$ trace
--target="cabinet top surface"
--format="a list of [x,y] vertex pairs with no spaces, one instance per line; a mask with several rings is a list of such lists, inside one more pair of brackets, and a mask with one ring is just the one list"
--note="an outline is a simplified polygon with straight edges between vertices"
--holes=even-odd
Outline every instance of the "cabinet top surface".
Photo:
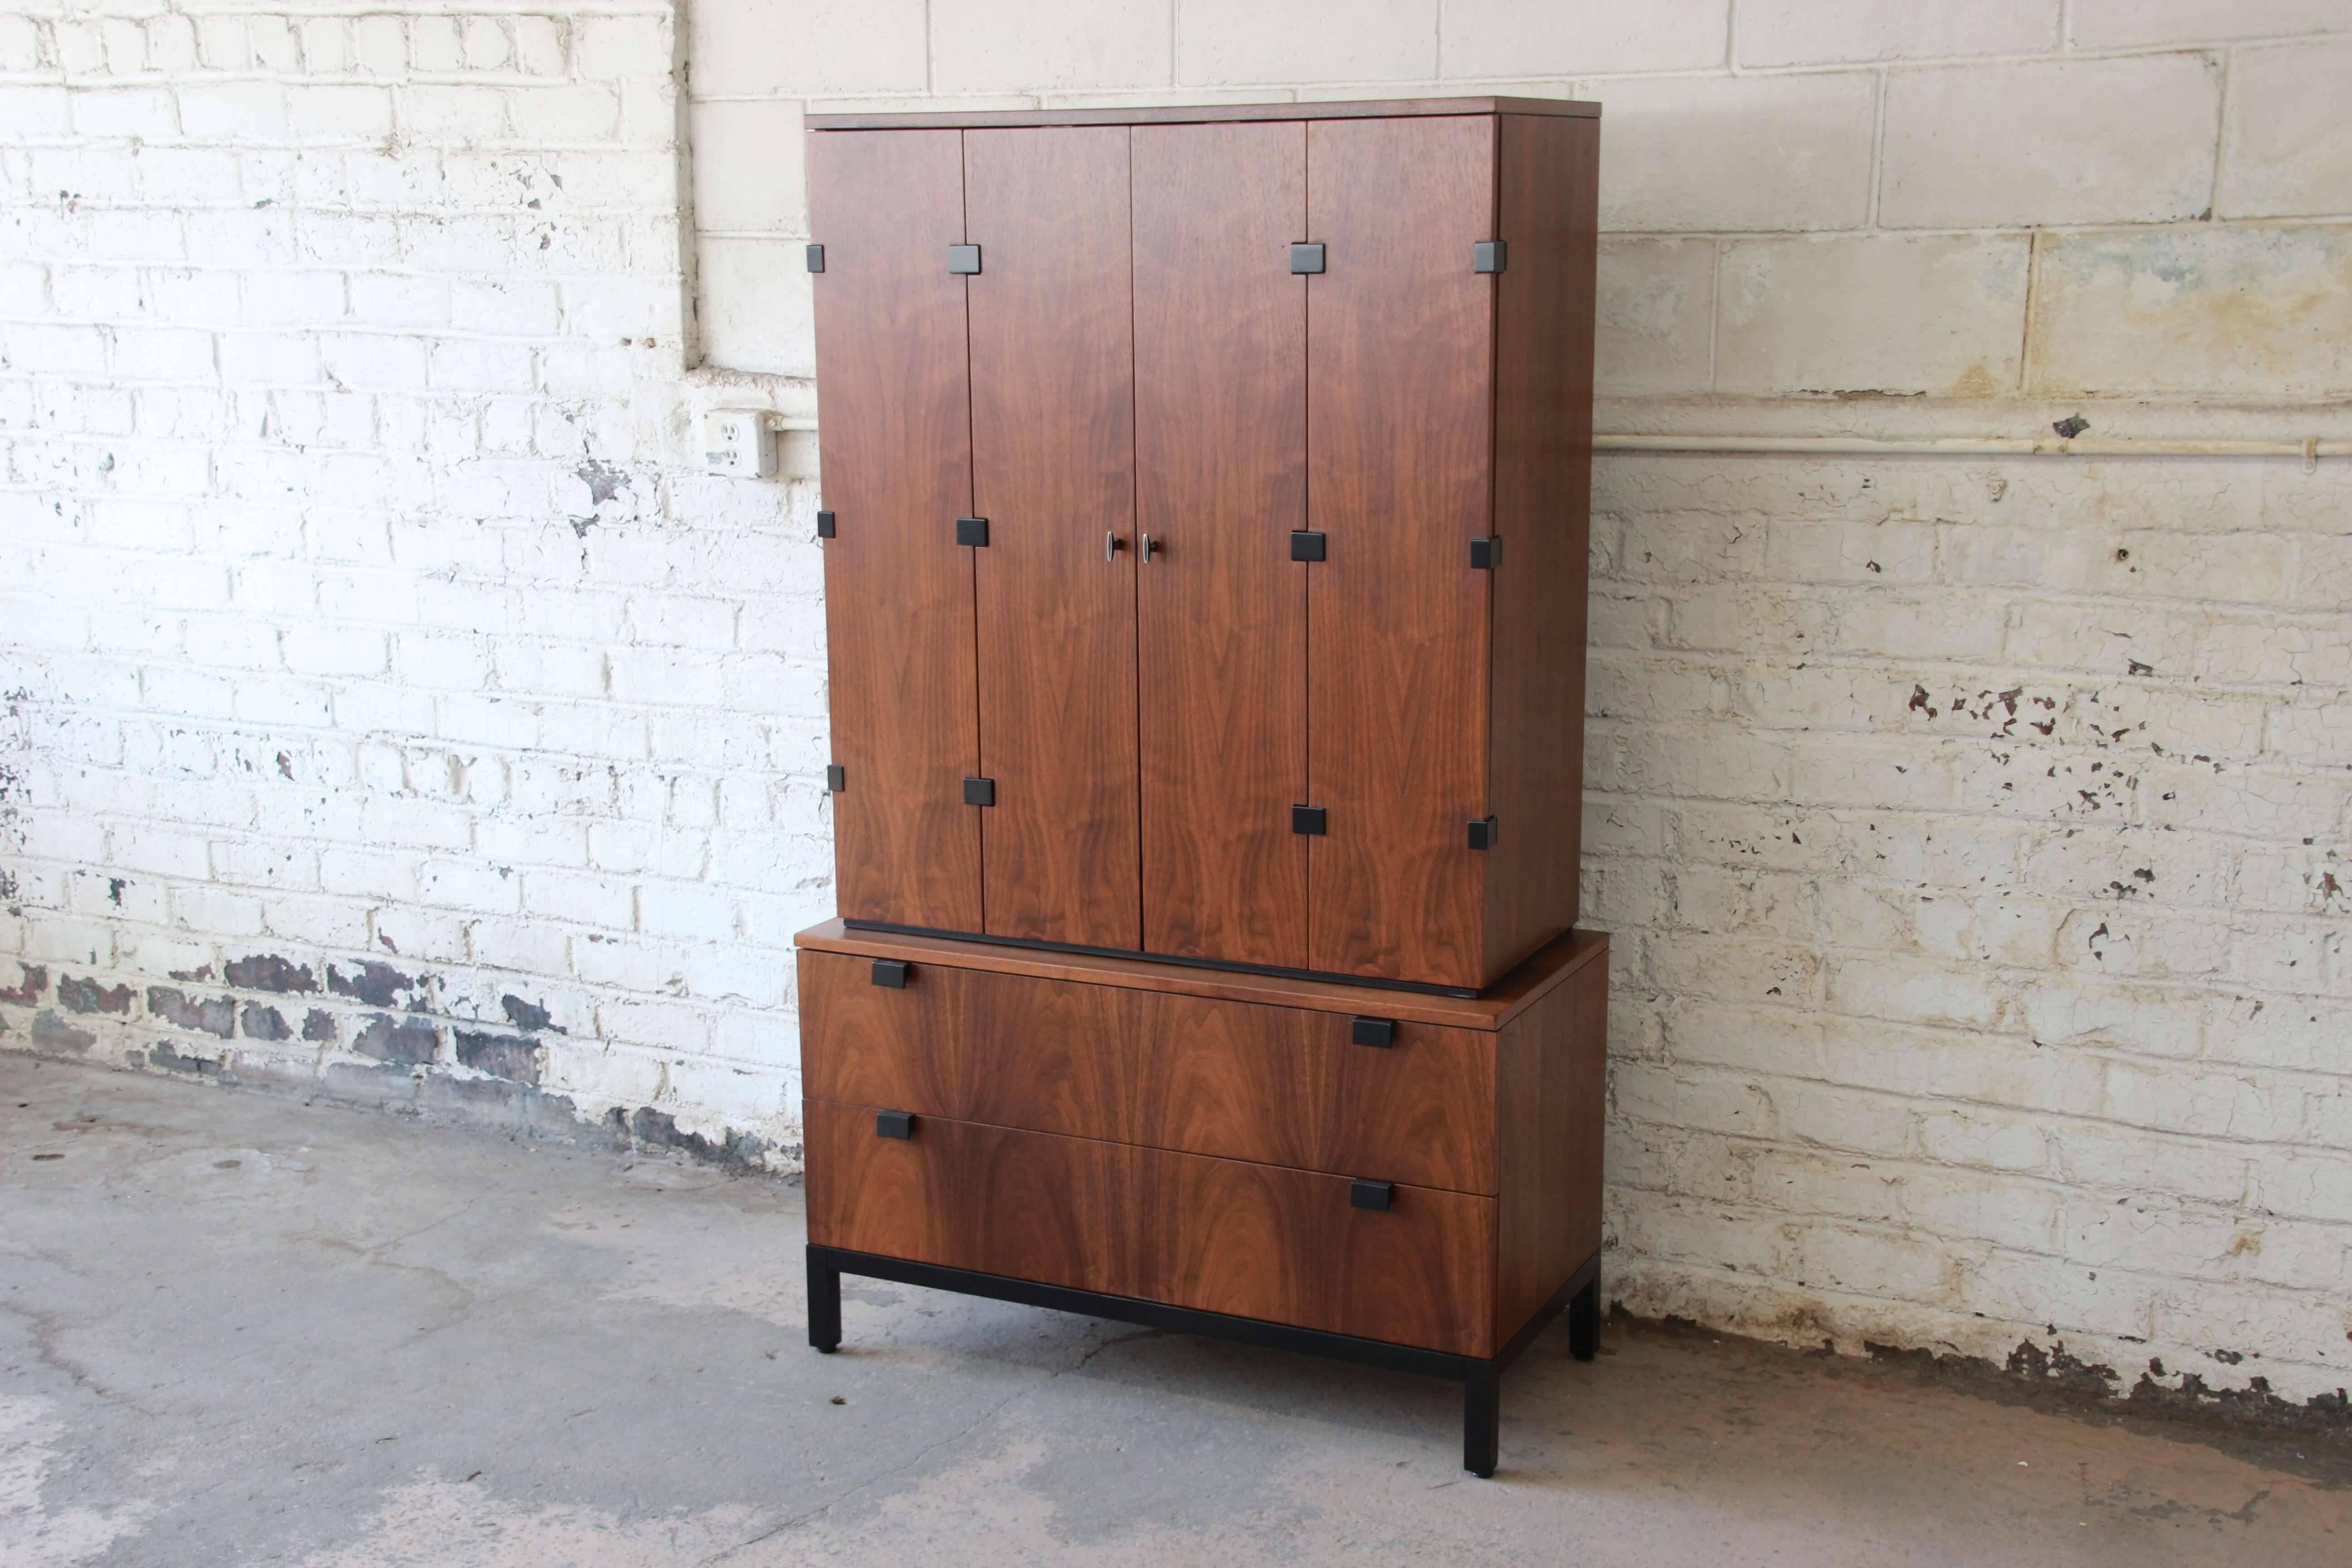
[[1108,955],[1015,947],[974,941],[853,930],[835,918],[797,933],[795,946],[813,951],[920,963],[1318,1011],[1361,1014],[1456,1028],[1496,1031],[1563,980],[1596,959],[1605,963],[1608,934],[1591,931],[1571,931],[1536,953],[1475,998],[1455,998],[1373,986],[1238,972]]
[[906,112],[851,112],[811,114],[804,122],[810,131],[990,128],[1033,126],[1111,125],[1513,114],[1598,118],[1602,109],[1595,102],[1560,100],[1481,96],[1477,97],[1282,103]]

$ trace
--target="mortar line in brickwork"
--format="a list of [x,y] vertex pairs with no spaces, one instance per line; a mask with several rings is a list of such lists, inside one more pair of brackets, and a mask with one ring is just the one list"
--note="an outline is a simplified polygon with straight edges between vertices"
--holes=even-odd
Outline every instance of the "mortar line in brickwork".
[[2278,457],[2315,462],[2319,458],[2352,457],[2352,438],[2308,438],[2302,440],[2193,439],[2126,439],[2058,440],[2025,437],[1954,437],[1906,439],[1841,437],[1760,437],[1717,435],[1654,435],[1595,434],[1592,443],[1596,451],[1730,452],[1874,456],[1911,455],[2074,457]]

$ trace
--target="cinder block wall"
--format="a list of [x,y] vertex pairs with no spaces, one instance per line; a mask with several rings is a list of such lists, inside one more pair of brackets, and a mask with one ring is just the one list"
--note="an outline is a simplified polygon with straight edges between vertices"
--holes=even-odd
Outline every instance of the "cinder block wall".
[[[2352,438],[2352,10],[2343,0],[1667,0],[1664,3],[734,0],[533,12],[17,4],[0,37],[0,1046],[562,1127],[603,1120],[790,1168],[798,1156],[789,931],[830,910],[814,449],[793,437],[782,482],[701,477],[694,418],[713,405],[814,416],[798,140],[805,108],[1514,92],[1598,98],[1604,118],[1601,429],[1666,436],[2033,437],[2078,414],[2096,438]],[[1801,1342],[1951,1351],[2177,1398],[2208,1388],[2322,1408],[2352,1359],[2352,461],[1738,454],[1612,454],[1597,479],[1588,908],[1616,940],[1610,1294],[1631,1307]]]

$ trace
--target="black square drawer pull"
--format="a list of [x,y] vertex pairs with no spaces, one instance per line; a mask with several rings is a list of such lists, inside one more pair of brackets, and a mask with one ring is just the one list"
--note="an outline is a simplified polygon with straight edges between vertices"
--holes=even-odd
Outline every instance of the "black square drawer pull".
[[838,794],[843,793],[845,787],[845,768],[840,764],[828,764],[826,768],[826,786],[829,793]]
[[970,806],[992,806],[995,803],[993,779],[969,777],[963,780],[963,802]]
[[1475,850],[1488,850],[1497,846],[1499,839],[1499,823],[1496,817],[1490,816],[1482,819],[1473,819],[1467,823],[1467,847]]
[[1393,1020],[1359,1016],[1352,1021],[1351,1042],[1358,1046],[1385,1048],[1392,1047],[1395,1042],[1395,1024]]
[[871,981],[874,985],[886,988],[903,989],[907,986],[911,968],[908,962],[882,959],[875,959],[871,967]]
[[949,246],[949,271],[952,274],[976,275],[982,272],[982,254],[980,246],[972,244],[958,244]]
[[1300,805],[1293,805],[1291,817],[1292,832],[1298,835],[1323,836],[1327,831],[1327,809]]
[[1318,531],[1295,531],[1290,534],[1290,559],[1295,562],[1320,563],[1326,560],[1326,535]]
[[910,1138],[915,1121],[914,1113],[903,1111],[886,1111],[877,1113],[877,1134],[881,1137],[905,1141]]
[[825,271],[824,245],[812,242],[805,247],[805,258],[806,270],[811,273],[822,273]]
[[1394,1184],[1391,1182],[1357,1179],[1351,1184],[1350,1200],[1351,1207],[1385,1212],[1392,1205]]
[[1325,270],[1325,246],[1321,243],[1293,243],[1289,247],[1289,269],[1294,274],[1322,274]]
[[1470,566],[1475,570],[1493,570],[1498,567],[1501,540],[1498,536],[1473,538],[1470,542]]
[[986,547],[989,542],[989,523],[987,519],[976,517],[958,517],[955,521],[955,540],[958,547]]
[[816,514],[816,534],[820,539],[829,539],[836,537],[837,531],[836,513],[830,510],[821,510]]

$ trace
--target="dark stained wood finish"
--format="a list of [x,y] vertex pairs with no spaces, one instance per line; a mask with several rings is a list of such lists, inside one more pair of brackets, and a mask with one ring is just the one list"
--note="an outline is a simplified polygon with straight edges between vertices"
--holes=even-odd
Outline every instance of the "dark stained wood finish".
[[1114,108],[1075,107],[1028,110],[958,110],[929,112],[852,112],[810,115],[806,122],[811,132],[1071,125],[1122,125],[1477,115],[1503,113],[1598,119],[1602,106],[1591,101],[1485,96],[1457,98]]
[[833,798],[839,908],[848,917],[977,931],[982,925],[979,813],[961,804],[961,780],[977,768],[971,562],[952,544],[951,520],[971,504],[963,279],[944,272],[944,247],[962,240],[963,200],[958,132],[828,135],[811,143],[808,174],[814,220],[827,247],[827,271],[814,278],[817,354],[824,367],[821,446],[824,505],[837,514],[839,533],[824,546],[833,760],[845,769],[845,789]]
[[1453,1028],[1491,1031],[1506,1025],[1583,966],[1601,960],[1609,946],[1607,933],[1581,930],[1559,939],[1475,998],[1452,998],[1330,982],[1223,971],[1114,956],[1033,950],[955,939],[851,930],[836,918],[803,931],[794,939],[801,949],[1104,984],[1130,989],[1392,1018]]
[[1126,1139],[1155,1147],[1482,1194],[1496,1192],[1493,1128],[1495,1035],[1413,1024],[1399,1025],[1394,1047],[1377,1049],[1350,1043],[1350,1016],[1164,994],[1139,994],[1136,1120]]
[[1306,968],[1307,840],[1289,831],[1290,806],[1307,801],[1307,565],[1289,561],[1289,532],[1306,526],[1306,279],[1288,272],[1287,245],[1306,237],[1306,129],[1296,122],[1140,127],[1133,134],[1137,483],[1137,528],[1166,549],[1138,567],[1144,948],[1153,952]]
[[1495,1343],[1506,1343],[1601,1246],[1607,1037],[1607,965],[1604,957],[1578,970],[1541,1002],[1506,1026],[1497,1038],[1496,1122],[1500,1194],[1497,1209]]
[[1474,246],[1492,237],[1496,129],[1493,119],[1323,121],[1307,127],[1311,238],[1327,245],[1327,272],[1309,280],[1309,525],[1328,535],[1328,561],[1309,570],[1309,795],[1328,811],[1328,834],[1310,845],[1310,969],[1473,987],[1486,984],[1482,879],[1489,856],[1467,848],[1466,822],[1486,815],[1489,573],[1469,568],[1469,541],[1488,529],[1493,277],[1472,271]]
[[877,1136],[875,1108],[804,1100],[809,1233],[812,1242],[1120,1295],[1148,1294],[1139,1261],[1147,1238],[1134,1221],[1139,1151],[1113,1143],[984,1126],[936,1117],[919,1117],[911,1139]]
[[1151,1300],[1474,1356],[1491,1354],[1494,1199],[1399,1185],[1388,1212],[1353,1209],[1349,1178],[1154,1151],[1139,1151],[1143,1276]]
[[913,967],[903,990],[874,986],[868,959],[803,950],[799,957],[804,1093],[811,1099],[874,1105],[994,1124],[1133,1142],[1135,994],[1111,987],[924,963]]
[[982,248],[982,272],[969,279],[974,512],[990,520],[990,545],[976,552],[981,773],[995,780],[995,805],[982,810],[985,927],[987,934],[1129,949],[1139,947],[1134,550],[1105,561],[1105,532],[1133,537],[1134,447],[1128,131],[1111,128],[976,131],[964,133],[967,232]]
[[1485,883],[1484,965],[1498,973],[1573,926],[1578,916],[1587,633],[1599,121],[1509,115],[1499,122],[1499,234],[1507,243],[1507,266],[1496,279],[1495,532],[1505,541],[1501,568],[1492,574],[1492,669],[1489,801],[1501,824],[1501,852],[1489,857]]
[[1172,995],[925,963],[913,965],[903,990],[873,986],[868,959],[803,950],[800,956],[803,1082],[810,1100],[866,1104],[967,1121],[1488,1194],[1494,1194],[1495,1034],[1402,1023],[1391,1048],[1353,1046],[1347,1015]]

